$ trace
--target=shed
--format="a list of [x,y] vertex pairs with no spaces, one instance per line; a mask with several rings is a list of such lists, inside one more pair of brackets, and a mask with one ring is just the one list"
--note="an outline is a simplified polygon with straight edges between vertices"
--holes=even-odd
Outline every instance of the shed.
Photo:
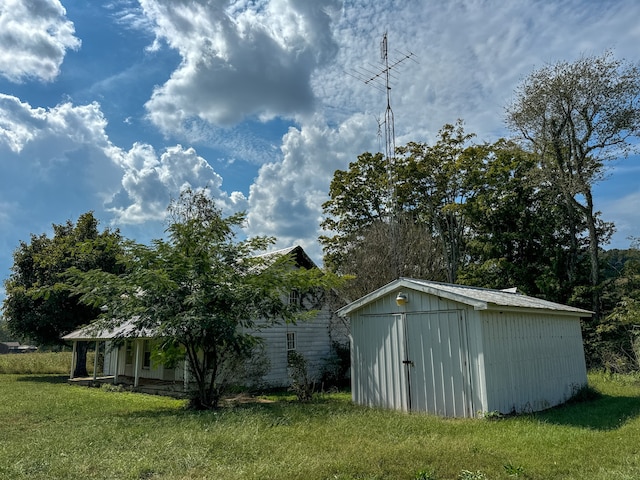
[[358,404],[410,411],[419,411],[452,417],[472,417],[489,412],[512,413],[538,411],[563,403],[587,383],[580,319],[591,316],[592,312],[519,294],[514,290],[495,290],[405,278],[401,278],[340,309],[337,314],[349,318],[351,326],[351,376],[353,401]]

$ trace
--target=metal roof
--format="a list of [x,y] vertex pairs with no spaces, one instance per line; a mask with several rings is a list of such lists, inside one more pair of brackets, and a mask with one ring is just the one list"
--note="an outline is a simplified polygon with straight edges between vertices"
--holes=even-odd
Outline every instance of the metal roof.
[[61,337],[64,340],[75,340],[79,341],[98,340],[109,340],[117,338],[151,338],[155,335],[149,330],[140,331],[135,325],[135,319],[125,321],[112,329],[100,329],[94,324],[90,324],[67,334]]
[[444,298],[471,306],[476,310],[483,310],[502,307],[509,308],[550,311],[581,316],[591,316],[594,312],[516,293],[514,289],[502,290],[496,290],[477,287],[443,283],[409,278],[400,278],[359,299],[338,310],[338,315],[345,316],[367,304],[393,291],[404,288],[422,292]]

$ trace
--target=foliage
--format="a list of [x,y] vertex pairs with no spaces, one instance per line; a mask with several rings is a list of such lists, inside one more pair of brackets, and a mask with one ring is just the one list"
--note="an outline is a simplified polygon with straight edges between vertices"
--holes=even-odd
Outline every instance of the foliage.
[[640,384],[637,376],[590,374],[589,381],[603,394],[600,399],[529,415],[511,417],[499,422],[440,418],[431,415],[409,414],[354,405],[347,394],[325,394],[308,403],[291,402],[291,395],[272,395],[212,411],[196,412],[185,409],[185,402],[163,397],[125,392],[118,393],[67,385],[64,376],[23,376],[0,375],[0,416],[2,420],[0,458],[0,478],[23,480],[107,478],[132,479],[154,477],[167,480],[191,478],[222,478],[229,480],[252,478],[303,479],[412,479],[423,468],[435,479],[455,479],[463,468],[471,472],[480,471],[493,480],[511,478],[503,465],[508,464],[524,469],[523,478],[553,480],[587,478],[594,480],[618,478],[638,478],[640,471],[636,450],[640,440]]
[[[592,307],[598,317],[600,310],[599,298],[600,246],[606,242],[612,226],[599,222],[593,201],[592,186],[603,177],[606,161],[638,150],[638,143],[631,140],[640,134],[640,111],[637,100],[640,95],[640,70],[638,66],[615,59],[610,51],[599,56],[583,57],[573,63],[561,62],[541,68],[526,78],[516,91],[516,98],[507,110],[507,123],[527,141],[538,158],[548,183],[560,193],[565,206],[572,214],[579,215],[587,226],[591,269],[590,276]],[[579,240],[580,230],[574,229],[572,233],[576,244]]]
[[612,372],[626,372],[640,368],[640,251],[637,242],[633,242],[631,249],[623,252],[618,250],[607,252],[603,255],[608,267],[613,270],[605,280],[603,299],[611,305],[609,312],[596,326],[593,335],[596,339],[598,347],[599,365]]
[[[98,231],[98,222],[91,211],[80,216],[75,224],[69,221],[62,225],[53,225],[54,236],[50,238],[46,234],[32,235],[29,243],[22,241],[13,254],[14,262],[11,275],[5,282],[6,297],[3,303],[4,316],[13,335],[21,339],[27,339],[40,345],[59,345],[63,343],[61,336],[98,317],[100,306],[89,306],[82,304],[63,281],[62,274],[69,268],[73,267],[80,271],[99,270],[116,273],[121,269],[117,262],[121,239],[119,232],[110,230]],[[86,365],[82,358],[86,353],[86,344],[81,343],[79,350],[80,357],[77,364],[75,376],[86,376]]]
[[1,314],[0,316],[0,342],[13,341],[13,337],[7,325],[7,323],[3,318]]
[[520,466],[516,466],[510,463],[508,463],[504,465],[505,472],[510,476],[514,477],[518,477],[523,474],[524,474],[524,468]]
[[476,471],[462,470],[458,476],[457,478],[460,480],[485,480],[488,478],[487,477],[484,473],[479,470]]
[[431,470],[421,469],[423,470],[418,471],[414,477],[414,480],[435,480],[436,478],[433,471]]
[[165,340],[159,348],[183,348],[191,377],[198,387],[192,398],[194,408],[216,408],[223,391],[229,383],[230,363],[248,358],[256,345],[255,328],[266,328],[278,322],[290,322],[305,319],[299,304],[287,302],[292,289],[305,292],[336,285],[336,277],[314,269],[294,268],[293,258],[286,255],[255,255],[273,243],[272,238],[256,237],[236,242],[234,231],[243,224],[245,217],[242,212],[225,218],[205,192],[187,189],[169,207],[168,240],[155,240],[150,247],[130,242],[125,243],[124,273],[118,275],[96,270],[85,273],[73,268],[67,275],[83,302],[94,307],[105,306],[97,327],[113,328],[129,320],[135,333],[151,335]]
[[323,388],[336,387],[342,387],[348,385],[348,374],[350,367],[350,345],[333,341],[330,356],[324,360],[321,371],[321,376],[320,380]]
[[291,381],[290,389],[295,393],[298,400],[302,402],[307,402],[312,400],[315,389],[315,382],[311,377],[309,369],[308,360],[298,351],[294,350],[287,352],[288,370]]
[[[72,352],[38,352],[36,353],[10,354],[0,355],[0,374],[69,374],[72,356]],[[93,371],[94,356],[94,352],[88,352],[87,357],[87,367]]]

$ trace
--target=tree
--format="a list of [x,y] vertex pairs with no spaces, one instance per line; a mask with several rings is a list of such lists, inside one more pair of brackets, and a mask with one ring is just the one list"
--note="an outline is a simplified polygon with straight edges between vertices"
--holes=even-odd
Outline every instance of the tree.
[[325,216],[321,226],[333,235],[319,237],[324,249],[324,264],[331,270],[343,275],[350,275],[355,277],[344,285],[343,296],[350,299],[355,299],[401,276],[410,276],[437,279],[444,279],[444,267],[440,256],[441,244],[417,220],[400,195],[390,196],[389,178],[399,178],[403,164],[399,159],[389,164],[381,153],[373,154],[367,152],[359,155],[357,161],[351,163],[346,171],[336,170],[329,191],[330,199],[322,205]]
[[549,300],[565,303],[572,297],[574,290],[584,279],[578,275],[580,265],[571,265],[575,256],[571,246],[572,240],[568,225],[576,225],[576,219],[569,216],[557,190],[552,188],[541,173],[536,157],[514,142],[502,139],[492,144],[484,146],[485,158],[469,182],[474,194],[464,203],[463,212],[468,227],[466,243],[467,263],[461,270],[459,278],[462,283],[491,288],[501,288],[515,286],[530,295],[543,297]]
[[[7,325],[12,334],[22,339],[26,338],[41,345],[62,345],[61,336],[96,318],[99,312],[96,308],[81,304],[60,276],[71,266],[83,271],[98,269],[114,272],[120,268],[117,263],[121,239],[119,232],[105,229],[102,233],[98,233],[98,222],[91,211],[80,216],[75,225],[70,221],[60,225],[53,224],[54,235],[50,239],[46,234],[32,235],[29,243],[21,241],[13,255],[14,261],[10,277],[5,281],[6,297],[3,303],[3,310]],[[86,376],[86,345],[81,343],[75,376]]]
[[[534,71],[516,90],[515,99],[507,109],[507,124],[522,135],[536,153],[547,178],[561,193],[567,208],[581,216],[586,224],[591,268],[590,281],[592,292],[592,307],[596,314],[600,312],[599,293],[599,252],[602,242],[602,231],[608,232],[607,225],[599,224],[593,200],[592,186],[602,178],[606,161],[628,154],[639,147],[630,140],[640,134],[640,71],[638,66],[614,59],[610,51],[598,56],[584,57],[572,63],[560,62]],[[581,232],[577,229],[572,233],[576,243]]]
[[192,397],[192,406],[196,408],[216,408],[225,385],[223,371],[232,363],[249,355],[258,340],[253,333],[256,327],[265,328],[277,322],[299,320],[302,314],[300,304],[287,302],[292,289],[303,292],[335,286],[337,277],[319,271],[294,268],[291,257],[254,254],[265,249],[275,240],[267,237],[255,237],[240,241],[235,240],[234,230],[243,224],[246,215],[239,213],[225,218],[205,192],[187,189],[169,207],[168,240],[157,239],[149,246],[127,242],[124,273],[116,274],[98,270],[83,272],[73,268],[67,274],[81,300],[92,307],[106,306],[95,328],[113,328],[126,321],[131,322],[135,333],[151,332],[160,340],[159,351],[167,353],[179,349],[184,353],[197,388]]
[[469,145],[469,141],[476,135],[464,133],[463,121],[459,120],[455,125],[447,124],[440,129],[436,143],[432,145],[423,143],[411,142],[405,147],[399,147],[398,152],[405,157],[398,162],[399,168],[397,183],[398,201],[412,211],[420,222],[432,236],[441,242],[445,259],[447,280],[451,283],[456,283],[459,268],[465,259],[465,245],[468,231],[464,211],[466,202],[475,195],[477,172],[482,166],[487,153],[483,145]]

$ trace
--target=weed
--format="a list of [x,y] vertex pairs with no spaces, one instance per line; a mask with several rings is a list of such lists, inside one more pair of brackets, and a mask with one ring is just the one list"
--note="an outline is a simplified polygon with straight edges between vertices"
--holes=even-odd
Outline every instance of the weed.
[[523,467],[519,466],[514,466],[513,464],[509,463],[504,465],[503,466],[507,475],[511,476],[518,477],[524,473],[524,471]]
[[466,470],[462,470],[458,476],[458,480],[487,480],[487,476],[482,472],[478,470],[474,472]]
[[414,478],[414,480],[436,480],[433,470],[428,470],[424,469],[417,472]]

